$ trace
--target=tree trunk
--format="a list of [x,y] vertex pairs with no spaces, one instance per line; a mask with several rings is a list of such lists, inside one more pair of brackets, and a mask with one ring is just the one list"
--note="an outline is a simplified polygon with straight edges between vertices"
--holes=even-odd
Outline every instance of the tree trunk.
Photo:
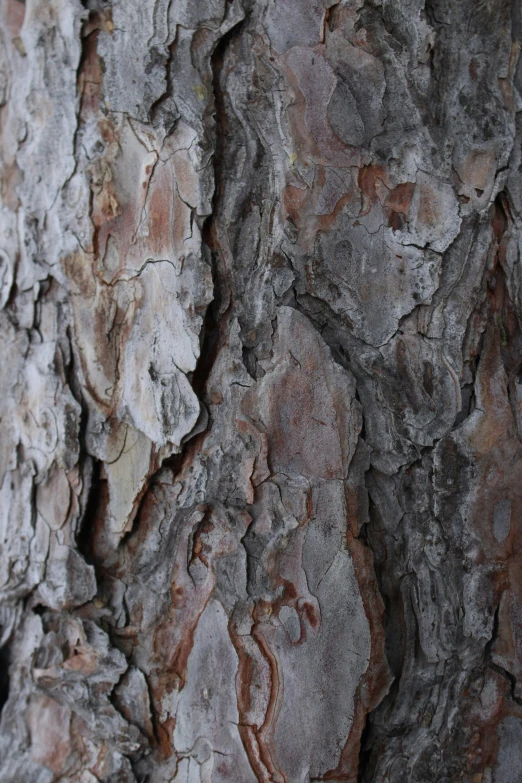
[[520,0],[83,0],[1,0],[0,137],[2,202],[0,224],[0,587],[1,676],[0,773],[1,783],[169,783],[411,783],[518,783],[522,782],[522,240]]

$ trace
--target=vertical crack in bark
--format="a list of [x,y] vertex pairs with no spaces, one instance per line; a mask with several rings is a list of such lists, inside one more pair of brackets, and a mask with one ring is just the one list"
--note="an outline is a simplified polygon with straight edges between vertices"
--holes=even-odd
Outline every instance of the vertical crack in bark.
[[9,697],[9,675],[10,653],[10,649],[9,645],[6,641],[0,648],[0,718],[1,716],[2,710]]
[[0,17],[0,177],[0,342],[7,373],[0,375],[0,472],[0,641],[0,774],[7,779],[187,780],[273,783],[315,780],[404,783],[510,780],[522,765],[522,595],[519,556],[522,466],[520,187],[520,3],[428,0],[413,18],[402,3],[271,0],[110,0],[52,3],[35,0],[28,15],[19,0],[5,0]]

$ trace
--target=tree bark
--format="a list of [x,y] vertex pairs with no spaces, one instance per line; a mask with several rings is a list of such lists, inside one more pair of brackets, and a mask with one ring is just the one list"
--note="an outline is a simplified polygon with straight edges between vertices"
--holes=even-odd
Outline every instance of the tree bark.
[[522,148],[521,5],[511,0],[0,0],[0,134],[1,178],[0,249],[0,668],[0,778],[3,783],[169,783],[286,783],[520,783],[522,779]]

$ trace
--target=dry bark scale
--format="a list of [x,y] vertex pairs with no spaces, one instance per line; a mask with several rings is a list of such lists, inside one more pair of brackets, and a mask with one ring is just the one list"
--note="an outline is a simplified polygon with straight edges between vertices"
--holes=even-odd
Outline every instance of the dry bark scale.
[[4,783],[313,783],[520,783],[522,779],[522,150],[521,4],[516,0],[0,0],[0,623],[1,667],[0,780]]

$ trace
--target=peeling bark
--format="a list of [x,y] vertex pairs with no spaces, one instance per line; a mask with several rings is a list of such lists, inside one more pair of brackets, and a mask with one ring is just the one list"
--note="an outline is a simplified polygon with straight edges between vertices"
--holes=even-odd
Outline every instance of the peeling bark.
[[522,84],[520,3],[485,0],[0,0],[0,330],[3,371],[0,377],[0,778],[4,783],[112,782],[187,783],[454,783],[515,783],[522,780],[522,270]]

